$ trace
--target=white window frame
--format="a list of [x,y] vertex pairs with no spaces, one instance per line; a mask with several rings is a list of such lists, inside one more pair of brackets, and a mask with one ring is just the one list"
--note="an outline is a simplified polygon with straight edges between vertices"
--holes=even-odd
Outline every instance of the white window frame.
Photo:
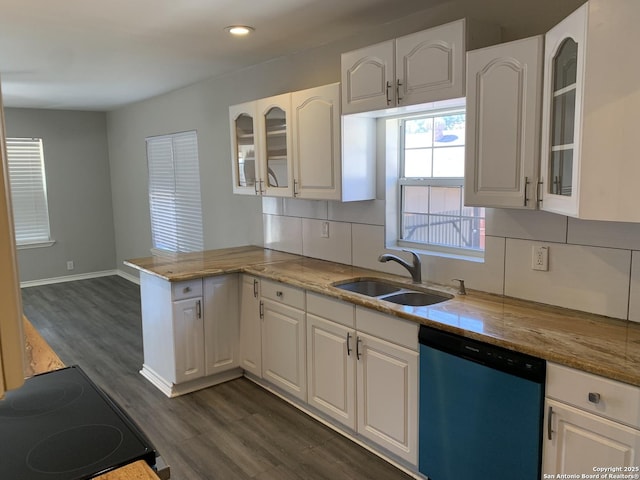
[[[403,239],[404,229],[404,217],[405,209],[403,196],[404,186],[414,186],[459,187],[461,191],[461,217],[466,218],[462,214],[464,189],[464,177],[430,177],[424,178],[404,177],[405,147],[404,121],[412,119],[434,117],[466,113],[463,107],[447,108],[425,111],[409,115],[397,117],[398,147],[398,174],[396,198],[397,206],[397,247],[409,248],[431,254],[440,254],[459,258],[480,259],[484,258],[484,248],[477,249],[445,245],[426,242],[419,242]],[[435,148],[452,148],[447,146],[434,147]]]
[[178,133],[150,137],[146,138],[150,216],[152,235],[153,251],[188,252],[202,251],[204,249],[201,194],[197,134],[196,130]]
[[5,140],[8,166],[16,245],[18,249],[34,248],[51,246],[55,243],[51,238],[51,234],[47,193],[43,138],[7,137]]

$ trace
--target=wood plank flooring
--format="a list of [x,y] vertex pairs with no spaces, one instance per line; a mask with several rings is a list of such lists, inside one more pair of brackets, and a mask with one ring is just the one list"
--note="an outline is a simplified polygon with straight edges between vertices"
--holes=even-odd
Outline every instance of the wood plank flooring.
[[77,364],[121,405],[141,427],[170,466],[172,480],[246,479],[265,480],[338,480],[342,479],[383,480],[407,479],[411,477],[301,412],[287,403],[244,378],[172,399],[166,397],[139,374],[143,359],[139,287],[121,277],[112,276],[80,281],[25,288],[22,293],[25,314],[67,365]]

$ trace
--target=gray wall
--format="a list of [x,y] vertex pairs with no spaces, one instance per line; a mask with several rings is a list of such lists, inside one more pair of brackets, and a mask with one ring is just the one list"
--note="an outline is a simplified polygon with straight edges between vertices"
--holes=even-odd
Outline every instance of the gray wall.
[[[51,234],[56,243],[50,247],[23,249],[18,251],[20,281],[29,281],[115,269],[115,241],[106,130],[106,114],[98,112],[84,112],[6,108],[5,112],[7,137],[38,137],[43,138]],[[72,271],[67,271],[66,264],[67,260],[73,260],[76,268]]]

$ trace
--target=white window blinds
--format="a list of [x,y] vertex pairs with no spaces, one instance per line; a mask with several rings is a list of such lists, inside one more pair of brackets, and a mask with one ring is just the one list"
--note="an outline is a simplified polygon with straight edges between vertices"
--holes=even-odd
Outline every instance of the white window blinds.
[[43,148],[42,138],[7,138],[6,142],[12,205],[14,217],[16,244],[21,245],[35,244],[50,241],[50,231],[46,189]]
[[149,175],[149,192],[153,247],[159,249],[177,252],[203,251],[203,235],[197,136],[195,131],[146,138]]

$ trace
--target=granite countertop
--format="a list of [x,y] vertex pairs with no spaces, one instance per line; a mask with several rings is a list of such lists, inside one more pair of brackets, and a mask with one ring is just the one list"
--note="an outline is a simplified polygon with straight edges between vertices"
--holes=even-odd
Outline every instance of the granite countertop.
[[242,272],[285,283],[383,312],[391,315],[532,355],[554,362],[631,384],[640,387],[640,324],[573,310],[469,290],[466,295],[456,295],[455,289],[445,286],[423,283],[419,288],[429,288],[454,295],[452,299],[442,303],[421,307],[402,306],[336,288],[333,284],[356,278],[381,278],[409,288],[416,288],[408,278],[383,273],[376,271],[264,249],[260,247],[237,247],[190,254],[161,255],[124,262],[130,266],[172,282],[236,272]]

